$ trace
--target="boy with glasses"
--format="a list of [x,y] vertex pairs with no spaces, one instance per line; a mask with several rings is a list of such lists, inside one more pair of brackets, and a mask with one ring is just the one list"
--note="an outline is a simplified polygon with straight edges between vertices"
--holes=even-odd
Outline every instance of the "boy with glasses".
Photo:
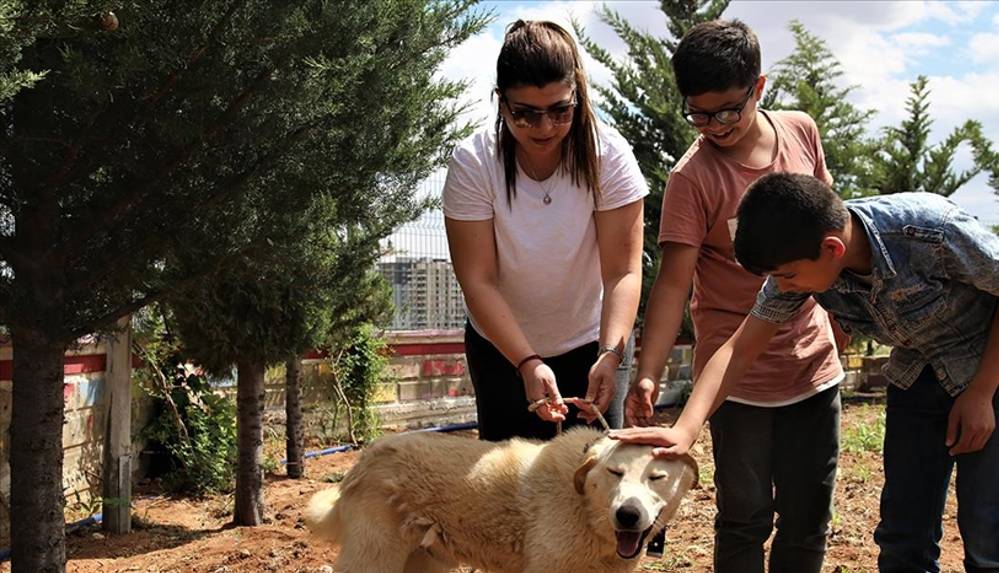
[[[763,280],[740,267],[732,254],[737,206],[747,187],[762,175],[774,172],[806,173],[830,182],[817,129],[810,117],[800,112],[769,112],[757,108],[766,80],[760,73],[760,49],[754,33],[741,22],[712,21],[695,26],[681,39],[672,61],[678,88],[684,99],[684,116],[701,134],[672,170],[663,201],[659,240],[663,259],[648,302],[638,375],[626,402],[626,422],[642,425],[651,424],[661,374],[682,320],[684,307],[692,285],[691,311],[697,338],[694,359],[695,378],[713,353],[733,334],[752,307]],[[774,512],[779,515],[770,557],[770,572],[819,573],[823,561],[838,452],[839,399],[838,384],[843,377],[828,315],[811,301],[783,327],[755,366],[741,377],[711,420],[717,505],[714,570],[719,573],[763,573],[765,544],[774,526]]]

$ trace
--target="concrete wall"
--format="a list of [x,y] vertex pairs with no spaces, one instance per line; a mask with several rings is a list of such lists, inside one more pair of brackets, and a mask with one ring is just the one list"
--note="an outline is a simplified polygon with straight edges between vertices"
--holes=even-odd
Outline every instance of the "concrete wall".
[[[65,358],[63,393],[65,404],[65,416],[62,439],[64,448],[63,478],[68,518],[84,517],[99,499],[104,437],[109,405],[104,391],[107,347],[103,342],[91,341],[67,353]],[[12,387],[11,374],[12,348],[8,345],[0,345],[0,541],[9,537],[9,512],[10,476],[9,455]],[[151,412],[149,398],[133,385],[132,430],[133,453],[141,451],[145,444],[140,438],[141,429],[147,424]],[[140,471],[136,464],[134,471]]]
[[[464,333],[459,330],[441,331],[405,331],[388,333],[388,343],[392,353],[388,367],[389,381],[380,384],[375,396],[376,410],[385,429],[413,429],[431,426],[476,421],[474,391],[469,375],[464,353]],[[326,359],[315,355],[303,361],[303,375],[306,380],[305,387],[313,387],[303,399],[308,424],[315,427],[315,416],[322,413],[315,406],[333,397],[315,391],[317,378],[322,379],[332,376]],[[662,379],[662,398],[668,397],[666,391],[672,382],[689,381],[692,355],[690,345],[678,345],[672,352]],[[276,427],[283,426],[284,390],[283,367],[268,371],[266,397],[269,423]]]

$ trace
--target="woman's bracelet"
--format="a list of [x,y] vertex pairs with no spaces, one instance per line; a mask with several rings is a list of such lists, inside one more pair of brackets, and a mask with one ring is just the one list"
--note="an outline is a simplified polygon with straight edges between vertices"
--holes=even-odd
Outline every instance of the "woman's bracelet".
[[542,357],[537,354],[532,354],[527,356],[517,363],[516,370],[519,376],[522,366],[528,362],[535,359],[539,360],[543,362]]
[[624,353],[615,346],[607,345],[603,345],[600,349],[598,353],[598,357],[604,354],[609,352],[615,354],[619,360],[619,364],[624,362]]

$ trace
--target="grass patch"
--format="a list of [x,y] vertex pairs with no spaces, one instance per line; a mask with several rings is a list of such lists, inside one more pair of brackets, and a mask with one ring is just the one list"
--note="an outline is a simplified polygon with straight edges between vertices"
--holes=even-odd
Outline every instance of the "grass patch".
[[642,571],[665,572],[671,572],[692,566],[692,562],[684,553],[667,553],[660,560],[643,564]]
[[[847,453],[882,452],[885,430],[885,413],[882,407],[877,407],[880,411],[872,416],[862,414],[859,420],[846,427],[841,438],[841,450]],[[864,406],[860,408],[866,410],[872,408],[871,406]]]
[[847,469],[847,478],[851,481],[858,483],[866,483],[871,480],[871,479],[874,474],[874,470],[867,464],[859,460]]

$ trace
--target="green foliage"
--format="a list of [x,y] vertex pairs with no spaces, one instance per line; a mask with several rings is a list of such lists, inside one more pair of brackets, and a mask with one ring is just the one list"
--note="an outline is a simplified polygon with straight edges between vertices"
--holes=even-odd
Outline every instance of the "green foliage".
[[597,85],[593,88],[602,96],[600,111],[603,117],[629,141],[651,191],[645,201],[645,232],[643,266],[643,293],[647,293],[656,276],[660,254],[657,240],[663,194],[670,169],[695,139],[696,132],[682,116],[683,102],[677,90],[670,61],[679,39],[695,24],[718,18],[729,4],[729,0],[662,0],[660,7],[666,17],[669,37],[662,38],[635,28],[606,4],[599,11],[600,20],[609,26],[628,47],[628,55],[621,61],[615,60],[607,51],[590,39],[579,24],[574,25],[583,49],[612,72],[611,86]]
[[187,349],[199,364],[216,373],[224,373],[242,357],[250,357],[271,364],[319,346],[364,322],[383,322],[391,315],[390,294],[383,278],[373,270],[381,233],[344,235],[329,230],[330,218],[306,216],[285,226],[288,236],[273,244],[269,252],[255,258],[242,259],[239,268],[200,283],[170,300],[176,314],[179,331]]
[[387,342],[373,325],[365,324],[356,329],[353,334],[339,351],[331,354],[331,365],[337,398],[334,402],[330,420],[333,428],[338,428],[340,420],[346,418],[349,437],[351,442],[368,441],[377,436],[379,424],[377,416],[371,407],[378,384],[387,381],[386,368],[388,364]]
[[284,449],[284,436],[279,434],[274,428],[265,425],[264,430],[264,440],[263,457],[260,465],[264,474],[276,474],[281,467],[281,458],[278,453]]
[[875,415],[873,420],[869,420],[870,416],[861,416],[859,421],[845,428],[841,440],[841,451],[848,453],[881,452],[883,445],[885,429],[885,414],[882,407],[878,406],[880,412]]
[[808,32],[800,22],[792,21],[789,25],[795,40],[795,49],[790,55],[776,63],[769,73],[770,89],[766,92],[762,105],[765,109],[787,109],[803,111],[815,120],[821,136],[827,167],[834,180],[836,190],[845,198],[870,194],[872,164],[871,159],[877,143],[866,135],[867,127],[875,111],[859,109],[849,102],[848,96],[857,86],[840,86],[839,81],[843,75],[840,63],[829,50],[825,41]]
[[[878,192],[883,194],[903,192],[926,192],[949,196],[984,170],[990,174],[989,184],[999,193],[999,155],[992,148],[991,142],[983,136],[981,124],[971,119],[954,129],[948,137],[935,145],[929,145],[928,141],[933,121],[929,113],[929,80],[924,76],[920,76],[910,84],[911,93],[906,102],[907,117],[898,127],[886,127],[879,151],[874,160],[874,185]],[[970,145],[974,161],[972,168],[959,172],[953,169],[954,156],[962,144]]]
[[170,391],[172,400],[177,405],[181,421],[187,429],[188,439],[179,439],[176,421],[171,413],[162,410],[147,429],[147,437],[161,444],[171,456],[171,468],[164,477],[164,484],[170,490],[201,494],[231,490],[236,448],[235,404],[232,399],[214,393],[204,377],[192,375],[178,375]]
[[[329,229],[342,235],[384,233],[383,226],[417,215],[423,206],[412,190],[444,160],[465,131],[459,120],[464,83],[443,80],[437,72],[449,50],[480,29],[489,18],[470,11],[472,0],[379,0],[275,2],[218,0],[189,4],[163,0],[115,2],[113,7],[120,24],[116,31],[102,29],[97,18],[112,5],[102,0],[43,0],[0,4],[0,94],[0,115],[7,127],[0,131],[0,257],[15,273],[1,274],[0,321],[13,327],[46,316],[44,330],[60,341],[72,341],[162,296],[220,274],[270,248],[286,221],[311,209],[317,197],[336,203],[338,225]],[[33,268],[41,284],[57,286],[63,299],[59,312],[38,312],[33,291],[18,268]],[[19,241],[11,240],[16,223]]]
[[231,490],[236,454],[235,404],[232,399],[216,393],[206,377],[187,371],[178,343],[168,328],[169,317],[156,305],[140,314],[136,323],[135,350],[146,364],[134,373],[141,388],[158,401],[158,413],[144,432],[145,436],[164,449],[169,457],[169,468],[164,476],[164,485],[171,490],[199,494]]

